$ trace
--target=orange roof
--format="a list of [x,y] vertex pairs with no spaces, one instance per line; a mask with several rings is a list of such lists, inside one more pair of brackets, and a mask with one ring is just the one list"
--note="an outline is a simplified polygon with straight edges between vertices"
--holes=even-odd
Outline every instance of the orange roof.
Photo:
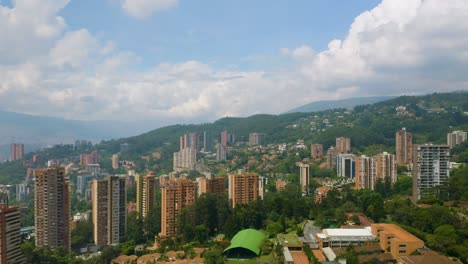
[[133,261],[137,260],[138,257],[135,255],[128,256],[126,255],[122,255],[116,258],[111,261],[112,264],[122,264]]
[[149,254],[143,255],[140,257],[138,259],[137,263],[140,264],[145,264],[149,261],[155,261],[162,255],[159,253],[155,253],[153,254]]
[[294,264],[308,264],[309,262],[307,257],[303,251],[290,251],[292,257],[294,261]]
[[323,262],[326,261],[326,257],[325,256],[321,250],[312,250],[312,252],[319,262]]
[[401,241],[410,242],[419,242],[424,243],[423,241],[415,236],[396,225],[394,224],[372,224],[372,227],[381,228],[385,230],[385,232],[392,233],[395,237],[395,239],[400,239]]

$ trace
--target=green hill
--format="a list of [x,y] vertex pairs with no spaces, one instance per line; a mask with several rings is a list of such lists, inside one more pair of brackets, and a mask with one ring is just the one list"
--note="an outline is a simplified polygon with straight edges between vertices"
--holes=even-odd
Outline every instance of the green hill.
[[[266,134],[267,143],[292,143],[299,139],[303,139],[306,144],[317,143],[323,143],[325,148],[335,144],[335,138],[343,136],[350,137],[352,147],[354,152],[369,153],[382,150],[393,151],[395,144],[395,132],[402,127],[406,127],[413,135],[414,143],[446,143],[446,133],[458,129],[468,131],[468,92],[433,94],[422,96],[403,96],[375,104],[357,106],[352,110],[338,109],[309,113],[294,113],[278,115],[256,115],[245,118],[224,118],[211,123],[195,125],[176,125],[159,128],[137,136],[115,140],[103,141],[93,148],[99,150],[102,157],[102,168],[110,168],[110,156],[120,151],[121,144],[128,143],[132,147],[121,157],[143,164],[140,156],[149,154],[156,151],[161,152],[163,158],[159,162],[163,170],[170,170],[171,166],[172,153],[178,150],[179,144],[179,137],[185,133],[192,132],[206,133],[216,141],[221,131],[225,129],[235,134],[238,142],[247,142],[249,133],[256,132]],[[0,169],[0,183],[11,184],[22,180],[22,177],[12,175],[25,174],[25,166],[7,165],[1,164]],[[40,152],[44,159],[63,158],[80,154],[71,148],[66,146],[51,148]],[[11,172],[15,168],[21,168],[21,173]]]
[[[196,125],[177,125],[160,128],[138,136],[103,142],[97,147],[106,152],[119,152],[120,144],[125,143],[133,144],[133,151],[142,154],[159,148],[173,151],[178,148],[178,138],[185,133],[206,131],[213,136],[217,136],[224,128],[235,134],[238,141],[248,141],[248,134],[253,132],[266,133],[268,143],[290,142],[301,138],[309,142],[319,142],[328,146],[334,144],[335,138],[341,136],[348,136],[352,138],[352,145],[360,148],[375,144],[394,146],[395,131],[404,126],[414,134],[416,143],[430,142],[443,143],[446,139],[446,133],[457,128],[468,130],[468,102],[468,92],[458,92],[456,93],[433,94],[422,96],[403,96],[375,104],[358,106],[352,111],[341,109],[330,110],[311,113],[294,113],[278,115],[256,115],[245,118],[224,118],[211,123]],[[398,115],[396,109],[399,105],[407,108],[407,114]],[[325,118],[333,125],[323,126]]]

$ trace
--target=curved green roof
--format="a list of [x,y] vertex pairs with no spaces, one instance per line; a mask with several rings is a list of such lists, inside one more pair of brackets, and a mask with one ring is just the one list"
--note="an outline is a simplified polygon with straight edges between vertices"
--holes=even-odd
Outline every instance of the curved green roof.
[[253,252],[258,255],[260,254],[260,248],[261,244],[265,238],[266,236],[261,232],[254,229],[245,229],[240,231],[232,238],[230,246],[223,251],[225,252],[234,248],[242,248],[247,249]]

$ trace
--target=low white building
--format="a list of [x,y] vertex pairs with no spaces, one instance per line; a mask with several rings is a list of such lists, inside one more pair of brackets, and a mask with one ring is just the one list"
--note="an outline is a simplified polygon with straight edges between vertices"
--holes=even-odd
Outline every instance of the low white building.
[[372,241],[376,238],[372,235],[370,226],[365,228],[341,228],[327,229],[323,229],[321,233],[315,234],[320,242],[320,248],[331,247],[345,247],[349,245],[357,245],[365,243],[363,242]]

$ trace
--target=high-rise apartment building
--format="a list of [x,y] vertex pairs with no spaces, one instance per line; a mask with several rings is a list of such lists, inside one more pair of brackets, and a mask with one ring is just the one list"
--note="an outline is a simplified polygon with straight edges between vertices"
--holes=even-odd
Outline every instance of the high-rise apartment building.
[[312,144],[311,147],[311,156],[313,159],[317,159],[322,157],[324,153],[323,145],[321,144]]
[[112,168],[114,169],[118,169],[119,167],[119,158],[118,154],[113,154],[112,157]]
[[173,153],[173,169],[176,171],[194,170],[197,161],[198,145],[198,133],[191,133],[189,134],[185,134],[179,138],[180,150]]
[[402,128],[396,132],[396,163],[399,165],[412,165],[412,161],[413,155],[412,153],[413,149],[412,141],[412,137],[411,133],[406,130],[406,128]]
[[223,130],[220,135],[220,145],[223,146],[227,146],[228,144],[228,132],[227,130]]
[[213,134],[212,136],[211,132],[204,131],[203,134],[203,148],[205,152],[210,151],[212,150],[213,146]]
[[177,235],[178,231],[176,225],[177,218],[180,213],[182,209],[194,203],[196,198],[197,192],[197,183],[190,180],[180,179],[182,180],[173,181],[166,184],[161,187],[161,230],[160,237],[173,237]]
[[26,263],[25,257],[21,251],[21,244],[20,221],[20,211],[18,207],[9,207],[8,204],[0,204],[0,264],[19,264]]
[[250,133],[249,136],[249,145],[251,146],[256,145],[260,145],[264,144],[265,137],[266,135],[262,133]]
[[335,147],[331,146],[327,151],[327,168],[331,169],[335,169],[336,167],[336,157],[338,153]]
[[92,200],[93,234],[95,245],[105,245],[118,244],[125,241],[126,235],[126,219],[127,215],[126,204],[126,177],[110,176],[105,179],[94,179],[92,185]]
[[95,150],[88,154],[80,154],[80,165],[85,166],[89,165],[90,164],[98,164],[99,162],[99,156],[97,150]]
[[298,166],[300,171],[299,176],[299,180],[301,188],[301,191],[306,194],[310,193],[309,192],[310,176],[309,165],[307,164],[299,163]]
[[199,178],[197,179],[198,187],[198,195],[204,194],[205,193],[209,193],[222,194],[226,192],[226,189],[225,184],[226,178],[224,177],[216,177],[212,178]]
[[336,138],[336,143],[335,147],[337,152],[340,153],[346,153],[350,152],[351,149],[350,138],[340,137],[341,138]]
[[143,220],[148,214],[148,212],[154,208],[156,199],[156,191],[159,187],[159,181],[154,174],[151,173],[145,176],[139,175],[136,176],[136,195],[137,211]]
[[194,170],[196,162],[196,158],[197,156],[196,151],[192,148],[189,147],[173,153],[173,168],[175,171],[179,171]]
[[262,191],[261,185],[262,185],[260,176],[255,173],[245,173],[241,174],[228,174],[229,184],[229,198],[231,207],[235,207],[238,204],[246,204],[256,200],[264,195],[260,192]]
[[380,178],[384,183],[387,179],[393,184],[397,181],[397,167],[395,157],[395,155],[387,153],[388,152],[385,152],[378,154],[376,158],[377,163],[376,166],[376,172],[377,182]]
[[457,130],[447,134],[447,143],[450,148],[452,148],[456,146],[457,145],[461,144],[467,140],[467,132]]
[[10,159],[12,161],[19,160],[23,159],[24,155],[24,144],[13,143],[11,144]]
[[225,161],[227,158],[227,148],[226,146],[218,145],[216,151],[216,160],[219,161]]
[[188,135],[188,147],[194,149],[197,153],[199,149],[199,137],[198,133],[194,132],[189,134]]
[[368,157],[363,155],[359,157],[356,157],[355,162],[355,183],[356,189],[374,189],[376,184],[377,172],[377,161],[375,157]]
[[336,169],[337,175],[338,177],[355,178],[355,156],[352,154],[340,154],[336,156]]
[[47,246],[53,249],[61,246],[70,249],[70,232],[69,228],[70,218],[70,208],[69,183],[66,177],[64,167],[50,167],[46,169],[37,169],[34,171],[35,177],[35,216],[36,246],[40,248]]
[[438,193],[435,187],[444,185],[448,182],[450,165],[449,154],[449,145],[439,145],[425,144],[423,145],[415,145],[414,149],[413,166],[413,198],[414,202],[425,196]]

